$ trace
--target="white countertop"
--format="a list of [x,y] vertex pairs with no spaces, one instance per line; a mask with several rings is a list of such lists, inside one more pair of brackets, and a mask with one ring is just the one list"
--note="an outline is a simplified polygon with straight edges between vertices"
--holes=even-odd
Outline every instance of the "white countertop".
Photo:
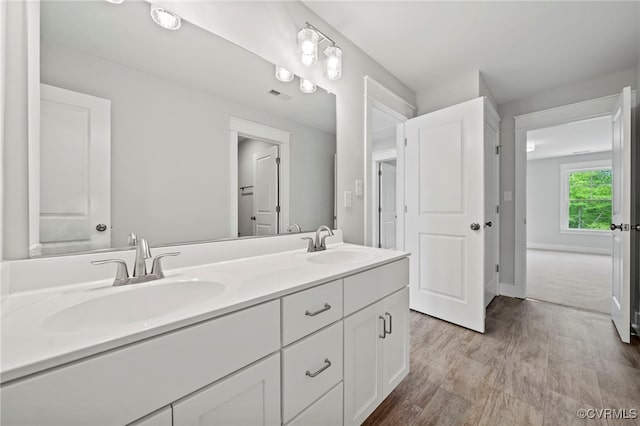
[[[330,245],[326,253],[336,250],[351,250],[371,254],[365,259],[339,264],[317,264],[306,259],[317,254],[296,250],[165,271],[166,278],[156,281],[119,287],[112,287],[112,279],[14,294],[2,300],[0,382],[4,383],[54,367],[219,316],[346,276],[406,257],[408,253],[341,243]],[[165,314],[115,327],[90,328],[81,326],[75,331],[59,331],[47,326],[47,320],[57,313],[102,296],[133,291],[144,287],[157,286],[176,281],[212,281],[224,284],[224,290],[215,297],[182,307],[172,309]],[[147,302],[153,304],[155,299]]]

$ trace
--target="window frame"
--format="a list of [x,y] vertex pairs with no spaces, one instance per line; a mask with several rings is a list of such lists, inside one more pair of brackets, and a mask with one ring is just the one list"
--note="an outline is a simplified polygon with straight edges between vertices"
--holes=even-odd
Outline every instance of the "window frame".
[[581,172],[599,170],[612,170],[612,159],[595,160],[580,162],[560,163],[560,183],[561,187],[560,196],[560,233],[565,234],[577,234],[584,235],[588,234],[599,235],[610,235],[610,230],[602,230],[569,228],[569,174],[576,172]]

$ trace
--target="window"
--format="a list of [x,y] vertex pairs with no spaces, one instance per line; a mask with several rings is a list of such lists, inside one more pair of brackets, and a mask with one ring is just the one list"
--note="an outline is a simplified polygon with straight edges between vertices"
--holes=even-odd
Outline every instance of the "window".
[[561,164],[563,181],[561,227],[565,231],[607,231],[611,223],[612,213],[612,173],[610,160],[567,164]]

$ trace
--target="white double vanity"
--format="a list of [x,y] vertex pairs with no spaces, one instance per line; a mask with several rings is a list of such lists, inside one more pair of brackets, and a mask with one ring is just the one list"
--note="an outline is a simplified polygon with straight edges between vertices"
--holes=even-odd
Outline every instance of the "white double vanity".
[[[333,425],[362,423],[409,372],[409,264],[407,253],[344,244],[338,231],[323,252],[307,253],[302,247],[302,234],[181,246],[182,256],[166,260],[165,279],[117,287],[111,286],[114,267],[88,265],[90,261],[106,257],[100,253],[9,262],[2,304],[1,419],[3,425],[231,425]],[[131,264],[132,251],[109,253],[109,258],[119,254]],[[50,277],[55,286],[43,284]],[[75,276],[69,270],[85,271]]]

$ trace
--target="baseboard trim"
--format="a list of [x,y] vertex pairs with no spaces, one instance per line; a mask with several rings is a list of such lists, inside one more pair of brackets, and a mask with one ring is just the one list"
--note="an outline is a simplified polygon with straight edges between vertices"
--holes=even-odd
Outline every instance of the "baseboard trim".
[[508,283],[500,283],[499,288],[499,295],[504,296],[516,298],[526,298],[526,295],[522,294],[521,289],[517,288],[514,284]]
[[578,246],[557,245],[547,244],[531,243],[527,243],[527,249],[533,249],[555,251],[559,251],[590,254],[611,255],[611,248],[598,248]]

